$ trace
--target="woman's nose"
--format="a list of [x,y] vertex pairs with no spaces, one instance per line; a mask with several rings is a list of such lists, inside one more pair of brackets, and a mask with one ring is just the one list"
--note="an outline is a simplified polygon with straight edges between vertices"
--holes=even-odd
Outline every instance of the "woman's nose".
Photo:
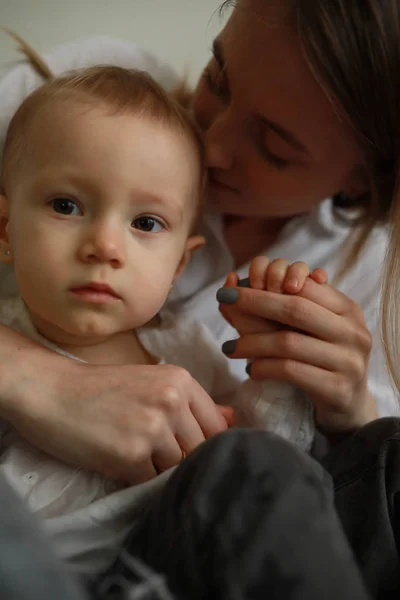
[[209,168],[228,170],[232,169],[235,163],[235,144],[232,142],[235,137],[234,126],[226,113],[222,113],[216,118],[205,133],[205,137],[207,164]]

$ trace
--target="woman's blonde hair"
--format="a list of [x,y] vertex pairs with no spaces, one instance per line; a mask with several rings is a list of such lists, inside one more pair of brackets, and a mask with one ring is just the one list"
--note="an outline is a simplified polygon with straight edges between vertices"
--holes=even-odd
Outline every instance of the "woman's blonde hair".
[[391,224],[390,239],[386,257],[385,266],[383,274],[383,288],[381,313],[382,335],[385,353],[390,374],[394,383],[400,392],[400,282],[400,185],[398,183],[391,215]]

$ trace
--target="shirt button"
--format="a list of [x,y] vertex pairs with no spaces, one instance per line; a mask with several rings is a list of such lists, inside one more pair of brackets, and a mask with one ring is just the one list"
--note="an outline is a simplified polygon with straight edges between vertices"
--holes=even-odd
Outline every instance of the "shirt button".
[[30,485],[34,485],[37,482],[38,478],[38,474],[35,472],[31,472],[26,474],[23,476],[23,481],[28,484]]

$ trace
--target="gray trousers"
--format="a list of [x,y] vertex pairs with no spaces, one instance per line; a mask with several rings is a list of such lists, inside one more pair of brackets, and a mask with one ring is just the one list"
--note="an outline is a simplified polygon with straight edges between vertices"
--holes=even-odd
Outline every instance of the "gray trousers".
[[383,419],[367,426],[335,447],[323,461],[323,466],[277,437],[258,431],[231,430],[206,442],[184,461],[150,505],[141,526],[133,530],[113,567],[99,579],[91,590],[84,590],[68,577],[62,565],[54,558],[49,542],[4,481],[0,479],[0,598],[8,600],[152,600],[178,598],[182,600],[256,600],[261,599],[275,600],[362,600],[400,597],[399,533],[400,529],[400,419]]

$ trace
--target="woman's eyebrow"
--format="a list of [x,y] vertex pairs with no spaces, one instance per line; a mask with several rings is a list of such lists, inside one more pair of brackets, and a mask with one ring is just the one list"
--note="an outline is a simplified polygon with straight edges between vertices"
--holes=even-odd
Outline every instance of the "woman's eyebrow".
[[213,42],[212,47],[212,53],[221,70],[223,70],[225,66],[225,59],[223,53],[221,44],[219,40],[215,39]]

